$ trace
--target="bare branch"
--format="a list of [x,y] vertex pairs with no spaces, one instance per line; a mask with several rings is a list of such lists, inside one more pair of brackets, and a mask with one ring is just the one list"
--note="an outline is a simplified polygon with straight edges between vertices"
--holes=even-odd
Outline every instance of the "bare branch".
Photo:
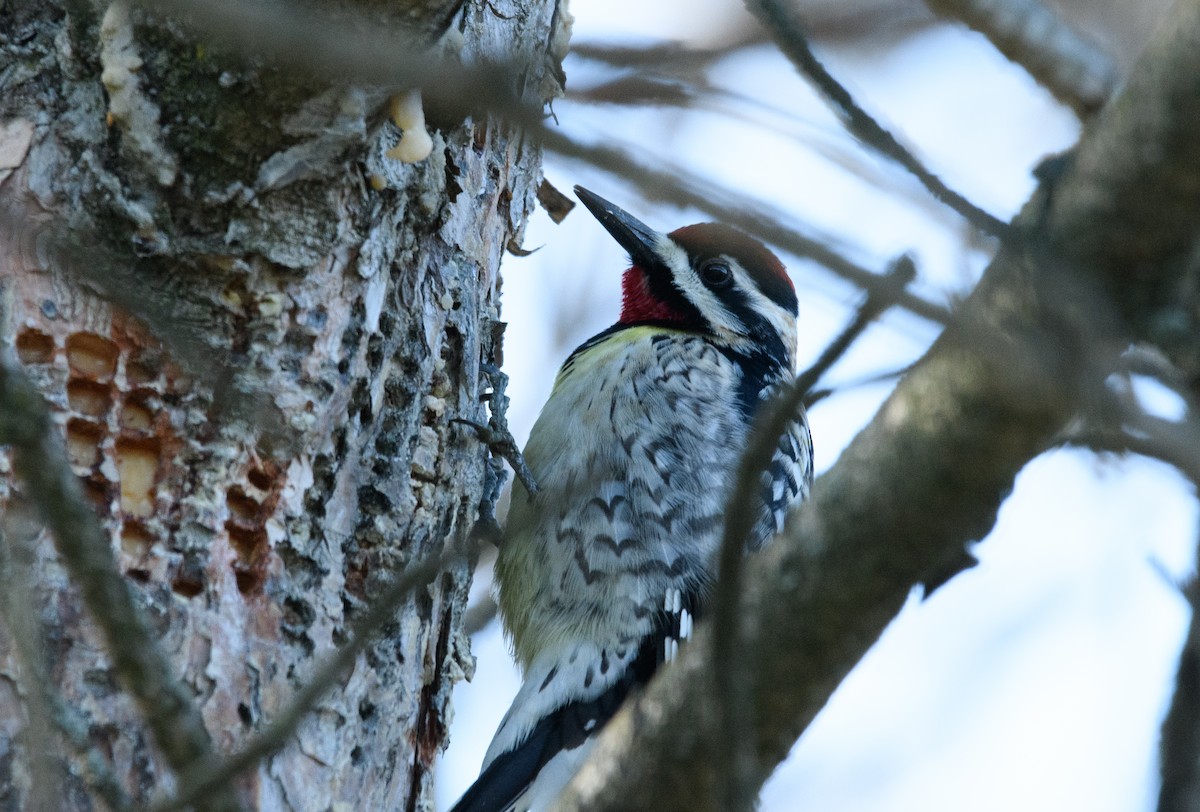
[[896,259],[889,267],[883,278],[891,283],[891,290],[882,289],[872,292],[860,306],[852,322],[846,328],[799,377],[798,381],[805,389],[805,397],[820,380],[848,350],[869,326],[887,309],[897,302],[899,295],[916,279],[916,267],[911,257],[906,254]]
[[[277,4],[219,2],[203,3],[193,0],[146,0],[147,8],[175,15],[198,30],[223,40],[254,58],[265,58],[327,79],[331,76],[397,90],[420,85],[426,98],[460,114],[483,109],[525,128],[528,135],[545,148],[567,157],[600,166],[639,185],[651,197],[697,207],[716,218],[737,226],[787,251],[809,258],[869,292],[887,290],[887,283],[878,275],[845,258],[823,241],[803,236],[795,225],[787,225],[745,200],[719,205],[716,201],[731,199],[727,191],[719,191],[681,170],[646,167],[617,148],[579,144],[546,124],[540,110],[520,100],[516,70],[507,65],[466,66],[433,52],[397,47],[397,43],[413,37],[413,32],[374,25],[347,13],[334,16],[300,8],[293,3]],[[948,309],[902,290],[896,304],[924,318],[944,323],[949,315]],[[171,336],[170,325],[159,325],[133,303],[129,303],[130,312],[146,316],[152,330]],[[125,288],[138,291],[139,284]]]
[[24,749],[28,760],[30,779],[30,804],[37,809],[59,809],[64,807],[53,754],[57,749],[53,743],[53,692],[42,644],[46,636],[40,627],[40,612],[29,585],[36,583],[30,564],[31,555],[30,542],[8,521],[9,527],[0,527],[0,617],[7,628],[19,669],[17,677],[26,717]]
[[[1177,304],[1166,297],[1195,239],[1200,167],[1194,129],[1200,110],[1200,1],[1182,2],[1119,98],[1103,110],[1061,175],[1043,187],[1013,224],[1021,239],[1007,242],[952,325],[900,383],[879,414],[814,488],[812,498],[796,513],[782,540],[751,561],[739,627],[756,711],[754,747],[762,781],[907,599],[911,589],[961,556],[964,544],[985,535],[1018,470],[1049,445],[1081,403],[1089,403],[1111,365],[1112,348],[1156,336],[1156,317]],[[715,710],[706,699],[713,665],[711,629],[703,627],[677,660],[608,724],[586,765],[559,801],[560,809],[713,809],[712,768],[719,728]],[[1087,269],[1092,284],[1073,284],[1073,269]],[[1167,357],[1185,369],[1188,357],[1168,346]],[[1132,337],[1117,331],[1118,315],[1125,315]],[[1195,309],[1197,291],[1181,306]]]
[[1188,634],[1180,654],[1171,706],[1163,722],[1161,737],[1161,782],[1156,809],[1160,812],[1185,812],[1195,809],[1196,798],[1200,796],[1200,582],[1194,578],[1183,592],[1193,610]]
[[52,731],[57,730],[87,765],[87,785],[113,812],[121,812],[131,808],[130,800],[111,770],[76,722],[74,709],[67,707],[55,690],[43,645],[48,635],[39,620],[38,604],[31,588],[38,581],[31,565],[32,551],[20,529],[11,527],[11,519],[21,510],[10,510],[6,519],[8,533],[0,532],[0,614],[14,644],[13,649],[21,670],[19,681],[24,695],[30,733],[26,747],[31,752],[31,808],[51,810],[67,808],[61,799],[61,783],[50,755],[59,749],[54,745]]
[[[1163,721],[1160,742],[1160,784],[1157,807],[1158,812],[1184,812],[1195,809],[1195,801],[1200,795],[1200,582],[1194,575],[1181,591],[1193,610],[1188,633],[1180,653],[1171,705]],[[1065,441],[1096,450],[1135,453],[1174,465],[1200,492],[1200,424],[1194,415],[1184,422],[1175,423],[1146,414],[1127,399],[1118,401],[1114,395],[1114,409],[1123,426],[1113,429],[1090,427],[1067,437]]]
[[140,4],[149,11],[167,14],[180,22],[252,58],[269,60],[324,81],[350,80],[375,85],[395,91],[421,87],[456,110],[471,100],[485,99],[491,102],[515,98],[513,74],[493,66],[489,70],[467,68],[428,49],[432,43],[429,31],[382,25],[364,14],[331,12],[328,6],[320,7],[291,2],[280,5],[253,0],[145,0]]
[[583,58],[605,63],[616,67],[635,68],[639,70],[664,69],[674,73],[692,74],[709,68],[719,60],[729,56],[744,48],[762,44],[764,40],[761,33],[746,31],[715,46],[702,48],[686,47],[677,43],[665,43],[644,47],[613,45],[594,42],[573,43],[570,52]]
[[987,37],[1004,56],[1022,67],[1060,101],[1073,109],[1080,118],[1087,118],[1105,104],[1115,90],[1118,79],[1117,71],[1110,57],[1097,45],[1076,32],[1055,13],[1038,0],[926,0],[927,5],[938,15],[960,21]]
[[498,603],[490,595],[486,595],[476,603],[469,606],[464,616],[463,626],[466,633],[472,637],[487,627],[496,620],[499,610]]
[[[753,762],[754,752],[743,744],[753,740],[753,698],[748,694],[752,680],[742,667],[747,660],[738,632],[745,544],[759,510],[757,494],[763,471],[767,470],[781,437],[820,378],[895,299],[895,294],[867,296],[850,324],[826,349],[816,361],[763,408],[750,435],[750,441],[740,460],[735,486],[728,499],[711,625],[713,637],[713,677],[720,727],[724,732],[717,744],[716,797],[723,799],[722,809],[752,809],[757,792],[756,776],[760,769]],[[916,270],[910,258],[905,255],[892,264],[887,275],[898,293],[914,279]]]
[[[1194,575],[1181,591],[1192,611],[1188,634],[1180,652],[1171,704],[1162,724],[1160,743],[1160,784],[1157,807],[1160,812],[1184,812],[1195,809],[1200,792],[1200,582]],[[1121,424],[1117,429],[1092,428],[1068,438],[1068,442],[1075,442],[1093,449],[1135,453],[1171,464],[1190,480],[1194,489],[1200,494],[1200,423],[1194,410],[1189,409],[1189,418],[1180,422],[1169,421],[1144,413],[1130,395],[1123,397],[1113,394],[1112,410]]]
[[845,88],[826,69],[813,53],[804,34],[802,21],[795,5],[781,0],[748,0],[747,6],[769,32],[781,50],[827,99],[841,116],[850,132],[861,141],[897,163],[909,172],[936,198],[961,215],[977,229],[992,236],[1003,237],[1007,227],[1002,221],[981,209],[947,186],[936,176],[922,165],[918,159],[859,105]]
[[1121,428],[1108,430],[1093,428],[1066,434],[1061,439],[1064,444],[1079,446],[1094,451],[1133,453],[1170,464],[1176,468],[1193,483],[1200,484],[1200,433],[1194,420],[1184,423],[1176,423],[1140,412],[1124,411],[1123,416],[1125,423]]
[[[617,148],[580,144],[547,126],[540,111],[521,101],[516,91],[516,72],[509,66],[466,66],[435,54],[397,48],[396,43],[413,32],[384,29],[344,15],[333,17],[305,10],[292,4],[263,6],[258,3],[200,3],[195,0],[147,0],[150,8],[182,16],[191,25],[211,35],[221,37],[248,54],[326,77],[333,76],[395,89],[421,85],[425,96],[454,111],[482,108],[526,129],[529,136],[552,152],[603,167],[635,183],[653,197],[695,207],[793,253],[810,258],[869,292],[888,288],[881,277],[843,257],[822,241],[802,236],[794,225],[785,225],[747,201],[719,206],[715,201],[731,199],[726,190],[719,193],[688,173],[673,169],[666,171],[644,166]],[[946,322],[948,309],[902,291],[897,304],[931,321]],[[294,44],[311,40],[316,50],[294,48]]]
[[795,255],[809,258],[873,295],[892,296],[895,304],[930,321],[945,324],[952,316],[948,309],[905,290],[898,291],[886,277],[858,265],[828,246],[825,242],[802,235],[796,225],[788,225],[762,208],[725,190],[717,190],[687,171],[675,167],[657,168],[641,164],[624,151],[613,147],[580,144],[555,130],[540,127],[536,133],[545,148],[560,155],[608,170],[631,181],[650,198],[694,207],[722,222],[733,225]]
[[213,354],[206,332],[210,327],[203,315],[176,294],[171,280],[161,280],[131,251],[121,254],[108,248],[104,240],[84,223],[62,223],[11,200],[0,209],[0,232],[7,240],[19,245],[23,254],[36,258],[40,265],[60,270],[102,298],[137,316],[170,351],[173,357],[192,375],[211,388],[218,388],[227,374]]
[[[7,362],[0,362],[0,443],[12,446],[15,471],[25,486],[25,493],[52,534],[59,554],[80,591],[87,609],[102,633],[121,684],[135,698],[160,750],[172,768],[179,772],[211,754],[211,744],[201,716],[157,644],[124,579],[119,575],[107,534],[85,499],[77,478],[71,470],[57,432],[53,430],[47,406],[25,375]],[[212,799],[212,808],[234,808],[232,800],[222,795]]]

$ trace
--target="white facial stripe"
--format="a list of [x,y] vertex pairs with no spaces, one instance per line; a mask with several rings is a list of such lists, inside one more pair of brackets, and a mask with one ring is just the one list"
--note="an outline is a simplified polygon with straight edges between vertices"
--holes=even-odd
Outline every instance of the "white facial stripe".
[[767,320],[784,343],[790,354],[794,352],[797,339],[795,317],[787,310],[766,296],[751,277],[737,262],[726,256],[721,257],[728,261],[735,275],[736,283],[746,296],[752,309]]
[[689,261],[686,251],[673,240],[664,234],[660,234],[654,248],[655,253],[666,263],[673,273],[677,274],[680,269],[685,269],[689,267]]
[[[726,307],[700,280],[690,265],[690,260],[685,250],[672,240],[664,235],[655,247],[656,251],[670,269],[676,284],[684,294],[697,308],[718,334],[723,334],[732,345],[736,340],[745,336],[746,326],[728,311]],[[740,271],[736,263],[723,256],[735,269],[735,273]],[[748,277],[743,272],[738,284]]]
[[[654,248],[670,269],[677,285],[709,322],[715,331],[733,346],[749,342],[746,325],[729,311],[713,292],[704,285],[690,266],[690,260],[685,250],[664,235]],[[735,283],[747,299],[752,309],[766,319],[782,340],[789,353],[793,353],[796,342],[795,320],[791,313],[767,297],[747,271],[734,259],[727,255],[721,255],[734,274]]]

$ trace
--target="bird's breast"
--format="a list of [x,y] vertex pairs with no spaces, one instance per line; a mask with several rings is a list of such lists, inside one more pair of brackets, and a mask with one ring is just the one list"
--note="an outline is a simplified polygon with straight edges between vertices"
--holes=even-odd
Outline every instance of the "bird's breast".
[[532,432],[524,455],[541,489],[535,498],[516,491],[497,567],[501,603],[519,654],[525,662],[537,647],[576,636],[629,644],[648,629],[667,589],[706,587],[721,530],[724,502],[747,433],[746,416],[738,405],[739,369],[700,335],[644,325],[617,331],[575,352],[564,369]]

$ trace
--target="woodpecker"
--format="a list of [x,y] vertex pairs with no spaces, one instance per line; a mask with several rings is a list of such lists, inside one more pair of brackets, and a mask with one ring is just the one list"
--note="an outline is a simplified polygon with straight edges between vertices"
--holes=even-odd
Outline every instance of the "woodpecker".
[[[535,496],[516,485],[495,571],[501,613],[524,679],[487,752],[481,774],[453,812],[538,812],[549,808],[587,755],[596,735],[626,698],[672,658],[703,612],[712,590],[727,498],[755,413],[776,386],[795,377],[797,297],[781,261],[760,242],[729,226],[704,222],[662,235],[591,191],[575,187],[579,199],[629,255],[619,321],[569,354],[523,452],[539,488]],[[797,413],[762,479],[760,513],[748,550],[762,547],[781,527],[785,514],[807,496],[812,481],[812,445],[805,414]]]

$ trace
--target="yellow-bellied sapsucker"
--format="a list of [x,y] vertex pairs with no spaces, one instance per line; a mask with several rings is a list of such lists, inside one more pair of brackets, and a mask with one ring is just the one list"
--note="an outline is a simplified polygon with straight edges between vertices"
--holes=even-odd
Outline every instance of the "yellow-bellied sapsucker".
[[[575,349],[563,366],[523,453],[540,489],[535,496],[516,485],[496,569],[500,608],[525,678],[487,753],[481,775],[456,806],[456,812],[547,809],[572,776],[599,731],[631,692],[648,681],[660,663],[670,659],[704,608],[713,583],[726,503],[755,412],[774,387],[794,375],[797,303],[794,288],[778,258],[756,240],[729,226],[699,223],[662,235],[590,191],[575,187],[582,202],[630,255],[619,322]],[[805,415],[796,416],[763,478],[761,512],[749,548],[761,547],[777,531],[787,511],[807,496],[812,477],[812,446]]]

